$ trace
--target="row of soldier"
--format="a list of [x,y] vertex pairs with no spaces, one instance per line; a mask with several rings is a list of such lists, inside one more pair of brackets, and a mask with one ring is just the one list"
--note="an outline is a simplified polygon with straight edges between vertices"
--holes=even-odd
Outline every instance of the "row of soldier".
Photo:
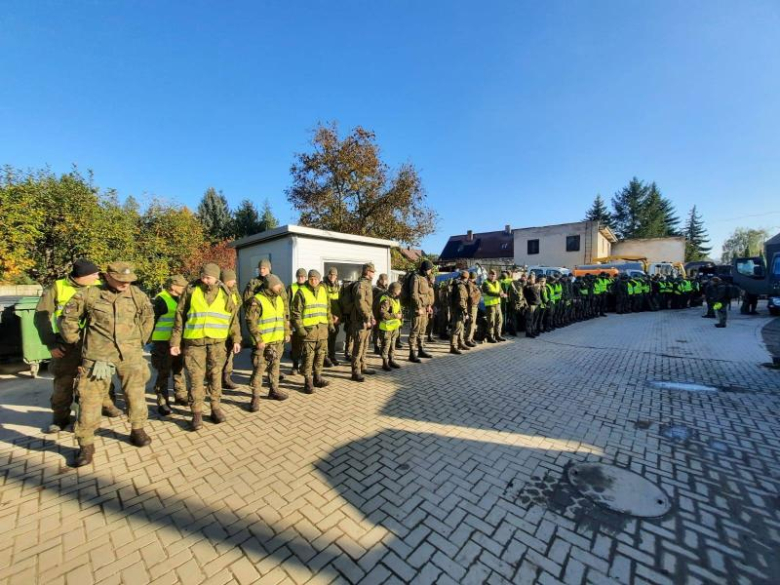
[[[324,282],[319,271],[298,269],[295,282],[286,289],[266,259],[259,264],[259,277],[250,281],[240,296],[235,272],[206,263],[195,283],[174,275],[153,302],[133,283],[136,279],[132,264],[115,261],[102,274],[91,261],[77,260],[69,277],[57,281],[43,292],[35,317],[42,339],[52,352],[51,372],[54,376],[52,433],[68,427],[75,390],[79,405],[75,434],[81,448],[75,465],[91,464],[94,453],[94,436],[102,415],[121,415],[111,399],[112,377],[118,376],[127,404],[131,443],[140,447],[152,442],[143,427],[148,415],[145,399],[145,385],[151,375],[142,354],[146,342],[151,341],[158,411],[163,417],[171,413],[168,384],[172,374],[175,403],[191,407],[191,430],[201,429],[208,397],[211,421],[217,425],[227,419],[221,405],[222,387],[237,388],[231,377],[233,356],[241,351],[242,343],[239,309],[243,306],[244,321],[251,338],[253,372],[249,384],[252,394],[249,411],[258,412],[264,379],[268,379],[268,396],[279,401],[288,397],[278,386],[283,377],[279,367],[286,343],[291,341],[292,375],[303,374],[302,392],[310,394],[328,385],[322,368],[338,365],[335,340],[342,325],[346,333],[345,355],[351,360],[352,380],[362,382],[376,371],[367,366],[366,357],[372,338],[386,371],[401,367],[396,359],[404,313],[410,318],[409,361],[416,363],[432,357],[424,345],[432,339],[434,314],[448,314],[450,352],[457,355],[476,346],[480,304],[484,305],[483,337],[489,344],[504,341],[503,327],[514,334],[523,329],[528,337],[579,320],[605,314],[612,297],[619,312],[658,308],[653,295],[666,287],[602,275],[577,279],[537,279],[533,273],[513,281],[506,272],[499,281],[495,271],[478,287],[475,274],[464,270],[448,285],[447,295],[437,295],[432,264],[427,260],[401,283],[388,284],[384,274],[373,287],[374,264],[363,264],[360,280],[341,286],[336,268],[330,269]],[[674,303],[679,307],[692,301],[687,297]]]

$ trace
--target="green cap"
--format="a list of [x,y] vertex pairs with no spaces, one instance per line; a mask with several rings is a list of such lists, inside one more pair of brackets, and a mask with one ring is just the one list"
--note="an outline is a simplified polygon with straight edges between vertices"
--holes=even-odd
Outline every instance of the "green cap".
[[221,271],[219,266],[214,263],[207,263],[202,267],[201,271],[201,275],[211,277],[218,279],[220,278]]
[[118,261],[109,264],[106,271],[107,276],[108,275],[119,282],[128,283],[136,282],[137,278],[134,272],[134,264],[127,262]]
[[223,283],[232,280],[237,280],[237,276],[235,271],[231,269],[224,269],[221,273],[220,279]]
[[363,265],[362,270],[365,274],[365,272],[370,271],[374,272],[376,271],[375,266],[372,262],[368,262]]
[[299,268],[296,272],[296,278],[299,277],[307,277],[307,271],[303,268]]
[[314,269],[311,269],[308,274],[308,278],[317,277],[315,278],[321,279],[321,275],[320,272]]
[[173,285],[186,287],[189,283],[184,276],[180,274],[176,274],[171,276],[168,280],[167,286]]

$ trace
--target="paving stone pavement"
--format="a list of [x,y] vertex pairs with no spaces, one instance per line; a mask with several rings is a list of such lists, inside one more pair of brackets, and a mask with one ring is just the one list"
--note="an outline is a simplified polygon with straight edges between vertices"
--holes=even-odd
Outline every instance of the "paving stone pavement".
[[[140,451],[129,444],[127,420],[104,420],[94,467],[75,470],[66,466],[77,450],[71,433],[44,435],[30,425],[46,416],[47,380],[27,381],[29,403],[4,392],[9,383],[0,381],[0,583],[100,584],[401,583],[777,583],[780,572],[780,372],[760,366],[770,360],[759,331],[770,319],[733,314],[728,329],[719,330],[693,310],[608,317],[567,327],[535,340],[518,339],[451,357],[444,342],[433,345],[435,359],[372,378],[365,384],[350,383],[347,366],[328,370],[331,386],[311,397],[295,392],[287,402],[264,401],[258,414],[246,413],[247,391],[226,391],[228,422],[193,433],[186,431],[187,413],[179,407],[168,421],[152,415],[148,429],[155,442]],[[569,465],[596,460],[631,469],[660,486],[674,503],[670,512],[658,519],[637,519],[610,512],[579,496],[565,477]],[[689,392],[659,388],[655,381],[707,384],[713,391]],[[239,382],[247,382],[248,355],[238,359]]]

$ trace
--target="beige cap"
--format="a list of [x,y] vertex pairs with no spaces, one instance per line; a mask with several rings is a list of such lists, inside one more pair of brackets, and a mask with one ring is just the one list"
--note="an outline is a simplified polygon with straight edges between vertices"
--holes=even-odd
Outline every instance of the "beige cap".
[[220,268],[217,264],[213,263],[207,263],[202,267],[201,271],[201,275],[215,278],[219,279],[221,272]]

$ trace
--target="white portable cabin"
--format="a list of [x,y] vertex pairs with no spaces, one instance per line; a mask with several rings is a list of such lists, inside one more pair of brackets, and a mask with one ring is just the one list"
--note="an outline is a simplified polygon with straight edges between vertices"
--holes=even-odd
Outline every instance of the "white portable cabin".
[[268,259],[272,265],[272,272],[288,285],[295,280],[295,273],[298,268],[318,270],[324,278],[331,267],[335,266],[339,272],[339,281],[359,279],[363,263],[373,262],[376,268],[375,279],[381,273],[390,274],[391,262],[391,248],[398,245],[395,241],[323,230],[296,225],[285,225],[234,241],[231,245],[237,250],[237,261],[239,285],[243,289],[247,282],[258,274],[258,264],[263,259]]

